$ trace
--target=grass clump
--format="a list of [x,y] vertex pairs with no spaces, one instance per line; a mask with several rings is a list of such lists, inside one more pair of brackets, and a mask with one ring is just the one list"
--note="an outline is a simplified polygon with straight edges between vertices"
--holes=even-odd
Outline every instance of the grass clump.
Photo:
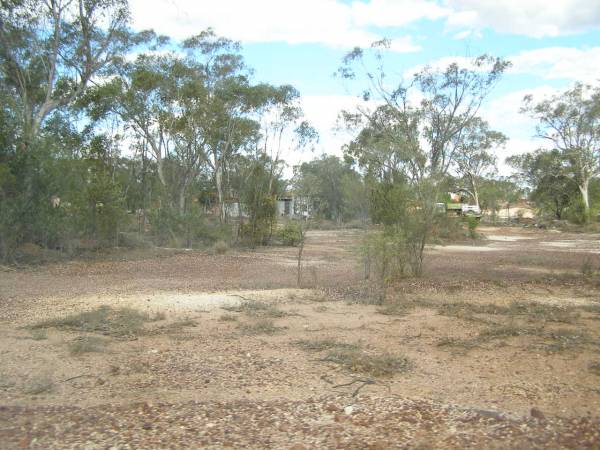
[[86,353],[101,352],[105,351],[106,347],[106,342],[105,340],[95,336],[81,336],[76,340],[72,342],[69,346],[70,353],[75,356],[81,355]]
[[537,321],[541,321],[565,323],[573,323],[580,317],[577,312],[555,306],[545,305],[537,303],[513,302],[507,306],[503,306],[491,304],[476,304],[464,302],[456,302],[454,303],[444,303],[437,306],[438,314],[446,316],[461,318],[467,320],[476,320],[475,314],[486,315],[500,315],[516,317],[520,316]]
[[35,329],[54,328],[72,331],[99,333],[105,335],[117,337],[137,336],[144,333],[144,323],[154,321],[149,315],[129,308],[114,309],[108,306],[102,306],[94,310],[71,315],[63,318],[50,320],[38,323],[30,328]]
[[54,388],[54,383],[50,377],[46,375],[41,375],[33,378],[25,385],[23,390],[25,394],[32,395],[37,395],[51,392]]
[[345,349],[335,349],[328,352],[324,360],[335,363],[352,372],[367,374],[376,377],[390,376],[396,373],[405,372],[411,368],[411,363],[409,359],[405,357],[388,354],[368,354],[359,350]]
[[594,273],[594,268],[591,259],[587,256],[583,261],[581,267],[581,272],[584,277],[591,277]]
[[220,240],[216,242],[215,242],[211,248],[210,252],[215,255],[223,255],[227,253],[229,249],[229,246],[227,242]]
[[263,334],[270,335],[274,334],[282,329],[275,326],[272,320],[262,319],[254,323],[246,324],[240,326],[241,331],[245,334],[254,335],[258,335]]
[[439,340],[437,344],[438,347],[450,347],[463,350],[463,351],[467,351],[477,346],[475,342],[471,340],[463,339],[452,337],[447,337]]
[[596,304],[593,304],[582,306],[581,309],[589,313],[596,314],[600,314],[600,303]]
[[600,361],[594,361],[589,363],[588,368],[589,372],[593,373],[592,374],[600,376]]
[[224,314],[219,317],[219,321],[226,322],[233,322],[238,320],[236,316],[232,314]]
[[335,340],[331,338],[323,338],[325,339],[311,340],[300,340],[295,342],[296,345],[307,351],[317,352],[334,349],[338,350],[357,351],[361,347],[357,344],[340,342]]
[[523,336],[539,336],[543,335],[543,330],[540,328],[526,327],[515,324],[508,324],[494,327],[484,330],[480,332],[478,338],[485,341],[486,340]]
[[581,330],[560,329],[549,333],[549,337],[553,342],[545,346],[546,350],[550,352],[559,352],[572,350],[576,350],[592,342],[588,334]]
[[399,302],[396,302],[385,305],[381,308],[377,309],[378,313],[383,315],[398,316],[404,316],[409,314],[413,308],[413,306],[408,304]]
[[260,317],[279,318],[287,316],[287,313],[278,309],[272,305],[254,300],[245,300],[240,305],[234,306],[227,306],[221,307],[227,311],[242,313],[256,317]]
[[48,338],[46,329],[34,329],[30,331],[31,337],[31,339],[36,341],[45,340]]

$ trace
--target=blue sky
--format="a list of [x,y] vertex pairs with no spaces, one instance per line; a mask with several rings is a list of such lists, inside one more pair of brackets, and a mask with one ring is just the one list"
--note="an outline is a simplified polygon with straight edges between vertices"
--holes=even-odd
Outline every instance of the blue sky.
[[[219,34],[241,42],[247,63],[255,70],[256,80],[277,84],[290,83],[300,90],[307,119],[315,125],[321,137],[317,151],[341,155],[340,147],[350,137],[333,131],[338,111],[357,103],[345,86],[332,76],[345,53],[355,46],[367,46],[375,40],[385,37],[392,39],[392,48],[385,54],[386,67],[399,77],[423,65],[441,65],[485,53],[507,58],[514,64],[489,98],[481,112],[494,128],[505,133],[511,140],[498,154],[500,162],[508,155],[536,149],[543,143],[533,138],[535,123],[518,113],[522,97],[529,92],[538,99],[560,91],[579,81],[595,84],[600,83],[600,1],[586,0],[251,0],[131,0],[135,28],[153,28],[176,39],[182,39],[211,26]],[[292,164],[315,155],[288,153],[285,158]],[[501,162],[500,171],[506,174],[508,169]]]

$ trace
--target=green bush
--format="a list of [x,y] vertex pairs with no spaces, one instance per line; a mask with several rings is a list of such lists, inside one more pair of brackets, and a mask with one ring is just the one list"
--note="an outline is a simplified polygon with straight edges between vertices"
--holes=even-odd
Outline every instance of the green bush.
[[468,228],[469,237],[472,239],[476,239],[478,236],[476,230],[479,225],[479,220],[477,217],[471,216],[466,216],[466,221]]
[[298,222],[290,221],[285,224],[283,228],[279,232],[279,237],[283,245],[290,246],[297,246],[301,242],[302,236],[302,231],[301,226]]
[[212,245],[211,252],[212,253],[217,255],[221,255],[226,254],[229,249],[229,245],[224,241],[220,240],[216,242]]

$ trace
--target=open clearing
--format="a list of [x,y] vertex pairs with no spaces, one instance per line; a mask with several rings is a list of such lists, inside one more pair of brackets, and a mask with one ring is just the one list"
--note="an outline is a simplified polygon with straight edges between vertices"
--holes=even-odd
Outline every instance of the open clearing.
[[275,247],[212,256],[199,251],[169,252],[156,256],[117,254],[95,261],[78,261],[22,270],[0,271],[0,448],[104,448],[193,447],[297,448],[533,448],[600,448],[600,279],[598,274],[581,275],[583,265],[600,269],[599,236],[559,233],[529,229],[481,227],[486,240],[429,248],[424,279],[406,279],[388,291],[385,304],[375,306],[371,286],[362,279],[363,270],[355,253],[361,231],[312,231],[306,244],[302,287],[296,287],[296,248]]

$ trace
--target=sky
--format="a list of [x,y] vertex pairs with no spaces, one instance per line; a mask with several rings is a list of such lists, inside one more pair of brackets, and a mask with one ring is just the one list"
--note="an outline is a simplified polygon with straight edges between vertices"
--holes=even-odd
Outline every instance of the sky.
[[481,114],[494,129],[502,132],[510,138],[505,147],[497,152],[500,174],[506,175],[511,171],[503,162],[507,156],[535,150],[545,144],[535,136],[535,122],[519,112],[524,95],[531,94],[537,99],[558,93],[578,82],[600,84],[600,0],[130,0],[134,28],[139,30],[151,28],[176,40],[186,38],[210,27],[219,35],[241,42],[246,63],[254,69],[255,81],[293,85],[300,91],[306,119],[319,131],[320,138],[314,152],[289,152],[284,156],[290,165],[325,153],[342,156],[341,148],[350,136],[335,130],[339,110],[352,108],[359,101],[334,74],[346,53],[355,47],[367,47],[374,41],[387,37],[392,42],[384,57],[387,70],[399,80],[426,65],[443,67],[454,60],[461,61],[485,53],[509,59],[512,66],[483,105]]

